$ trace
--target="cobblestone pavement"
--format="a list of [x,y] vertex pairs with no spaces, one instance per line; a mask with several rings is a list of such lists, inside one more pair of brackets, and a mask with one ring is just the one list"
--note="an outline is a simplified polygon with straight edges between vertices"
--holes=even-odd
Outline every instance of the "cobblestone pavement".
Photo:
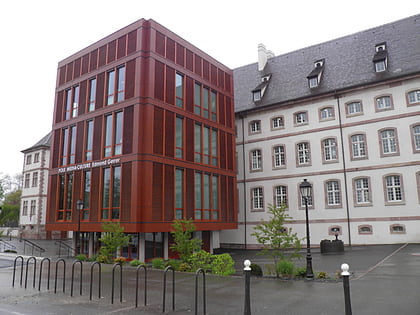
[[[420,302],[418,290],[420,279],[420,244],[399,244],[395,245],[371,246],[347,248],[343,255],[322,255],[315,249],[313,253],[313,264],[315,272],[324,271],[333,278],[327,281],[283,280],[271,278],[251,278],[251,306],[252,314],[317,314],[344,314],[343,284],[340,280],[335,279],[335,273],[343,262],[349,263],[352,274],[350,284],[353,314],[376,314],[380,315],[397,314],[420,315]],[[29,265],[26,290],[25,286],[26,268],[23,273],[22,286],[20,284],[20,260],[16,272],[15,286],[12,288],[13,263],[15,256],[0,253],[0,314],[144,314],[162,314],[163,271],[148,270],[147,306],[144,306],[143,274],[140,272],[139,293],[139,307],[135,309],[135,297],[136,275],[135,268],[123,267],[122,303],[119,294],[119,268],[116,268],[115,279],[114,304],[111,301],[112,265],[102,265],[102,274],[101,297],[98,297],[97,272],[93,276],[92,300],[89,299],[90,291],[90,263],[84,263],[82,281],[82,295],[80,295],[80,266],[75,264],[73,295],[71,297],[71,282],[72,260],[67,260],[65,290],[62,283],[63,263],[58,264],[57,293],[54,293],[55,258],[51,266],[50,287],[47,291],[47,269],[44,263],[40,292],[38,288],[39,284],[39,259],[37,263],[34,289],[33,284],[33,264]],[[230,277],[206,275],[206,297],[207,314],[243,314],[244,306],[244,279],[241,273],[244,258],[263,265],[268,262],[254,251],[229,251],[237,262],[238,274]],[[172,274],[168,273],[167,278],[165,312],[171,314],[194,314],[195,280],[195,273],[175,273],[175,311],[172,311]],[[202,314],[202,298],[200,290],[199,297],[198,314]],[[198,279],[200,289],[202,280],[201,275]],[[300,263],[304,265],[304,258]]]

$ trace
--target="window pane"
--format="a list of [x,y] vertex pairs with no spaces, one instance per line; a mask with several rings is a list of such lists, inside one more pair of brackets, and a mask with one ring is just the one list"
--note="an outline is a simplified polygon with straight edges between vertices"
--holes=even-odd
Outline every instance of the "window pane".
[[175,136],[176,148],[175,156],[178,158],[183,158],[183,119],[177,117],[176,120],[176,132]]
[[87,122],[86,135],[86,152],[85,159],[89,161],[90,160],[92,160],[93,140],[93,126],[94,122],[93,121],[89,121]]
[[125,78],[125,67],[121,67],[119,68],[118,69],[118,74],[117,93],[117,102],[123,101],[124,99]]
[[111,156],[112,134],[112,115],[108,115],[105,119],[106,119],[105,124],[105,141],[104,156],[107,157]]
[[[102,206],[104,208],[109,208],[109,202],[110,184],[110,170],[109,168],[105,168],[104,170],[103,168],[103,181]],[[108,218],[108,217],[109,216],[105,217]]]
[[107,80],[108,84],[107,91],[107,105],[110,105],[114,103],[115,89],[115,71],[109,71],[107,75]]
[[86,171],[84,174],[84,192],[83,199],[84,209],[89,209],[90,207],[90,201],[91,183],[91,171]]
[[176,76],[175,89],[176,87],[176,106],[181,107],[182,109],[183,105],[183,76],[177,73]]
[[89,82],[89,107],[88,111],[93,111],[95,108],[96,90],[96,79],[91,79]]
[[123,131],[123,114],[122,112],[118,112],[117,114],[116,112],[115,132],[115,151],[114,155],[118,155],[122,154]]

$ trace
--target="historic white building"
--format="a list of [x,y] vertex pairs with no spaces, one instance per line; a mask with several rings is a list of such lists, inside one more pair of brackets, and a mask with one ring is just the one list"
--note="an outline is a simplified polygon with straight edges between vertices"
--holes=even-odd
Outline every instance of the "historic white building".
[[19,222],[22,237],[32,239],[46,239],[45,224],[46,205],[47,199],[48,173],[50,158],[50,147],[51,135],[50,133],[31,147],[20,152],[24,153],[24,160],[22,181],[23,180]]
[[256,224],[268,218],[267,209],[269,204],[286,203],[292,220],[287,226],[305,237],[305,214],[303,201],[299,193],[299,184],[306,178],[313,186],[313,195],[309,209],[311,241],[316,246],[322,239],[332,239],[336,228],[345,244],[376,244],[410,242],[420,242],[420,14],[402,20],[275,57],[260,44],[258,63],[234,69],[238,170],[239,230],[222,231],[220,238],[223,247],[239,247],[254,248],[259,246],[251,235]]

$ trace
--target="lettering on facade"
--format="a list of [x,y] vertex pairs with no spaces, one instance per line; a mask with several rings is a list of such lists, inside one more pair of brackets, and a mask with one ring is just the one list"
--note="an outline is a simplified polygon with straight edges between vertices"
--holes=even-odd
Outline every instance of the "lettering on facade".
[[63,173],[76,171],[88,169],[105,166],[120,163],[121,158],[116,158],[114,159],[108,159],[97,161],[90,162],[78,164],[70,166],[59,168],[58,169],[58,173]]

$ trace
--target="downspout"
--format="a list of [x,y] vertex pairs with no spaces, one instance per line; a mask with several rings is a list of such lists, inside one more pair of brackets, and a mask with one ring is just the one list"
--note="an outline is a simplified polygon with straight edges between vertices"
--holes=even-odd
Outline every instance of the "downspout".
[[244,248],[247,249],[247,204],[246,183],[246,169],[245,165],[246,161],[245,156],[245,139],[244,118],[241,114],[242,130],[242,153],[243,173],[243,194],[244,198],[243,202],[244,208],[243,206],[244,216]]
[[346,162],[345,157],[344,144],[344,140],[342,122],[341,114],[340,101],[340,96],[336,94],[335,93],[335,97],[337,101],[338,111],[339,124],[341,143],[341,150],[343,162],[343,166],[344,188],[345,198],[346,208],[347,218],[348,238],[348,242],[350,247],[352,246],[351,239],[350,220],[349,203],[348,192],[347,175]]

